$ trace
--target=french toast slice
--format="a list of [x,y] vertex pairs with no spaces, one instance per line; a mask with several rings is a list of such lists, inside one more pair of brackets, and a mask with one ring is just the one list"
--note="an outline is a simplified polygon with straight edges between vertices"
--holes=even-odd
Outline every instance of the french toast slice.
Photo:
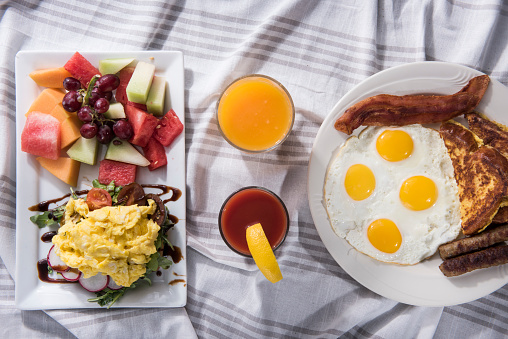
[[508,223],[508,206],[501,206],[498,211],[494,217],[492,221],[492,223],[497,224],[504,224]]
[[469,129],[482,140],[484,144],[492,147],[499,151],[503,155],[508,159],[508,127],[489,119],[483,114],[477,112],[473,112],[464,115],[469,125]]
[[[484,144],[493,147],[508,159],[508,127],[502,124],[487,118],[484,114],[476,112],[473,112],[465,115],[465,117],[468,122],[470,130],[482,140]],[[501,203],[501,207],[497,214],[493,219],[493,223],[504,223],[508,222],[508,199]]]
[[447,148],[454,167],[455,177],[458,187],[461,206],[461,214],[462,230],[465,235],[471,235],[482,231],[489,225],[501,206],[508,199],[508,160],[502,154],[492,147],[484,145],[477,136],[460,124],[450,121],[441,125],[440,132]]

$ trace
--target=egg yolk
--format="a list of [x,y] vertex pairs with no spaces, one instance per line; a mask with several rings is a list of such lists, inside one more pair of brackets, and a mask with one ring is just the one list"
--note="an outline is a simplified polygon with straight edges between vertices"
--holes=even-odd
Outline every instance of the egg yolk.
[[399,195],[402,204],[407,208],[415,211],[419,211],[427,209],[434,205],[437,199],[438,195],[437,187],[434,181],[424,176],[413,176],[404,181],[401,187]]
[[374,175],[372,171],[366,166],[362,164],[354,164],[347,170],[344,183],[347,194],[354,200],[358,201],[363,200],[369,197],[373,192],[376,184]]
[[402,242],[402,237],[400,232],[398,228],[394,222],[388,219],[379,219],[372,222],[369,226],[367,230],[367,235],[370,242],[374,247],[380,251],[387,253],[395,253],[399,249]]
[[413,150],[413,141],[410,135],[402,130],[387,130],[382,133],[378,136],[376,143],[376,148],[380,156],[386,160],[391,162],[395,162],[403,160],[409,157]]

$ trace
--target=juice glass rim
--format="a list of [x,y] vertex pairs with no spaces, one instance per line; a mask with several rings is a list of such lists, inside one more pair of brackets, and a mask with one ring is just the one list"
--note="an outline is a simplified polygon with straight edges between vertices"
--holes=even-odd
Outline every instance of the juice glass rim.
[[[215,113],[218,129],[223,138],[231,145],[236,148],[244,152],[249,153],[261,153],[268,152],[274,149],[283,143],[288,137],[292,130],[294,124],[295,118],[295,109],[293,100],[288,90],[277,80],[269,76],[255,73],[242,76],[232,81],[221,93],[216,103]],[[291,121],[288,129],[284,136],[277,142],[274,145],[264,149],[258,150],[254,150],[246,149],[235,144],[226,136],[220,124],[219,119],[219,106],[222,98],[229,88],[239,81],[250,77],[255,78],[264,78],[269,80],[279,87],[287,96],[289,100],[291,107]]]
[[247,186],[236,190],[227,197],[221,206],[218,218],[218,225],[220,234],[223,240],[230,249],[236,253],[242,256],[252,258],[252,256],[248,254],[243,253],[234,248],[229,242],[226,238],[223,232],[222,227],[222,214],[225,207],[229,200],[235,195],[242,191],[250,189],[256,189],[264,191],[276,198],[280,203],[285,213],[286,219],[286,229],[282,238],[278,244],[271,250],[275,251],[284,243],[288,233],[290,224],[289,214],[285,205],[285,204],[279,196],[270,190],[266,188],[259,186]]

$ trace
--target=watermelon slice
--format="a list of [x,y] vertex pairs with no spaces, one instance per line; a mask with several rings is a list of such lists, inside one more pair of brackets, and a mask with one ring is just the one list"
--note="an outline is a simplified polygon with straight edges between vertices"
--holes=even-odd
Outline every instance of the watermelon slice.
[[184,127],[182,123],[174,111],[172,109],[167,112],[163,118],[159,120],[157,125],[155,129],[154,136],[160,143],[166,147],[170,145],[179,134],[183,131]]
[[73,77],[79,80],[84,88],[87,88],[89,82],[94,75],[101,75],[98,69],[95,67],[85,58],[77,51],[67,62],[64,67],[68,72],[72,74]]
[[167,165],[167,159],[165,149],[163,145],[152,136],[145,147],[143,147],[143,152],[145,156],[150,162],[148,169],[152,171],[160,167]]
[[152,135],[158,123],[158,119],[144,111],[130,105],[125,105],[125,113],[133,129],[133,137],[128,141],[131,143],[143,147],[147,145],[148,141]]
[[116,90],[115,97],[116,101],[121,103],[125,106],[130,105],[142,110],[147,111],[147,106],[143,104],[135,103],[128,100],[126,90],[128,84],[130,80],[135,69],[134,67],[128,67],[121,70],[118,74],[119,80],[120,78],[120,83]]
[[61,146],[61,124],[59,120],[49,114],[38,112],[32,112],[27,115],[27,119],[21,135],[21,151],[46,158],[55,160],[59,158]]
[[123,186],[136,181],[136,172],[137,166],[117,161],[109,160],[105,160],[100,161],[98,181],[102,184],[107,185],[113,180],[117,186],[119,185]]
[[130,101],[127,101],[125,105],[130,106],[132,106],[136,108],[140,109],[144,111],[147,111],[147,106],[144,104],[135,103]]
[[126,106],[127,101],[128,101],[126,93],[126,88],[134,70],[134,68],[132,67],[128,67],[123,69],[118,73],[118,76],[120,81],[119,85],[116,90],[115,97],[116,101],[121,103]]

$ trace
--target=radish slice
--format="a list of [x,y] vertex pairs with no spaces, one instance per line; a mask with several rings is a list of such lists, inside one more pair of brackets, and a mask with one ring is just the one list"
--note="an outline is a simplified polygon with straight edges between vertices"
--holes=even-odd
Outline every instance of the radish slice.
[[78,280],[82,287],[88,291],[91,292],[97,292],[102,290],[107,287],[109,280],[109,276],[99,273],[94,276],[85,279],[83,274],[81,274]]
[[123,286],[116,284],[116,283],[110,276],[109,278],[109,282],[107,286],[109,289],[113,290],[117,290],[123,288]]
[[65,272],[61,272],[62,277],[68,281],[78,281],[81,275],[81,273],[78,269],[72,268],[69,269],[69,270]]
[[64,272],[69,270],[71,268],[66,264],[65,264],[55,252],[55,245],[53,245],[49,251],[48,255],[47,256],[48,265],[54,270],[58,272]]

